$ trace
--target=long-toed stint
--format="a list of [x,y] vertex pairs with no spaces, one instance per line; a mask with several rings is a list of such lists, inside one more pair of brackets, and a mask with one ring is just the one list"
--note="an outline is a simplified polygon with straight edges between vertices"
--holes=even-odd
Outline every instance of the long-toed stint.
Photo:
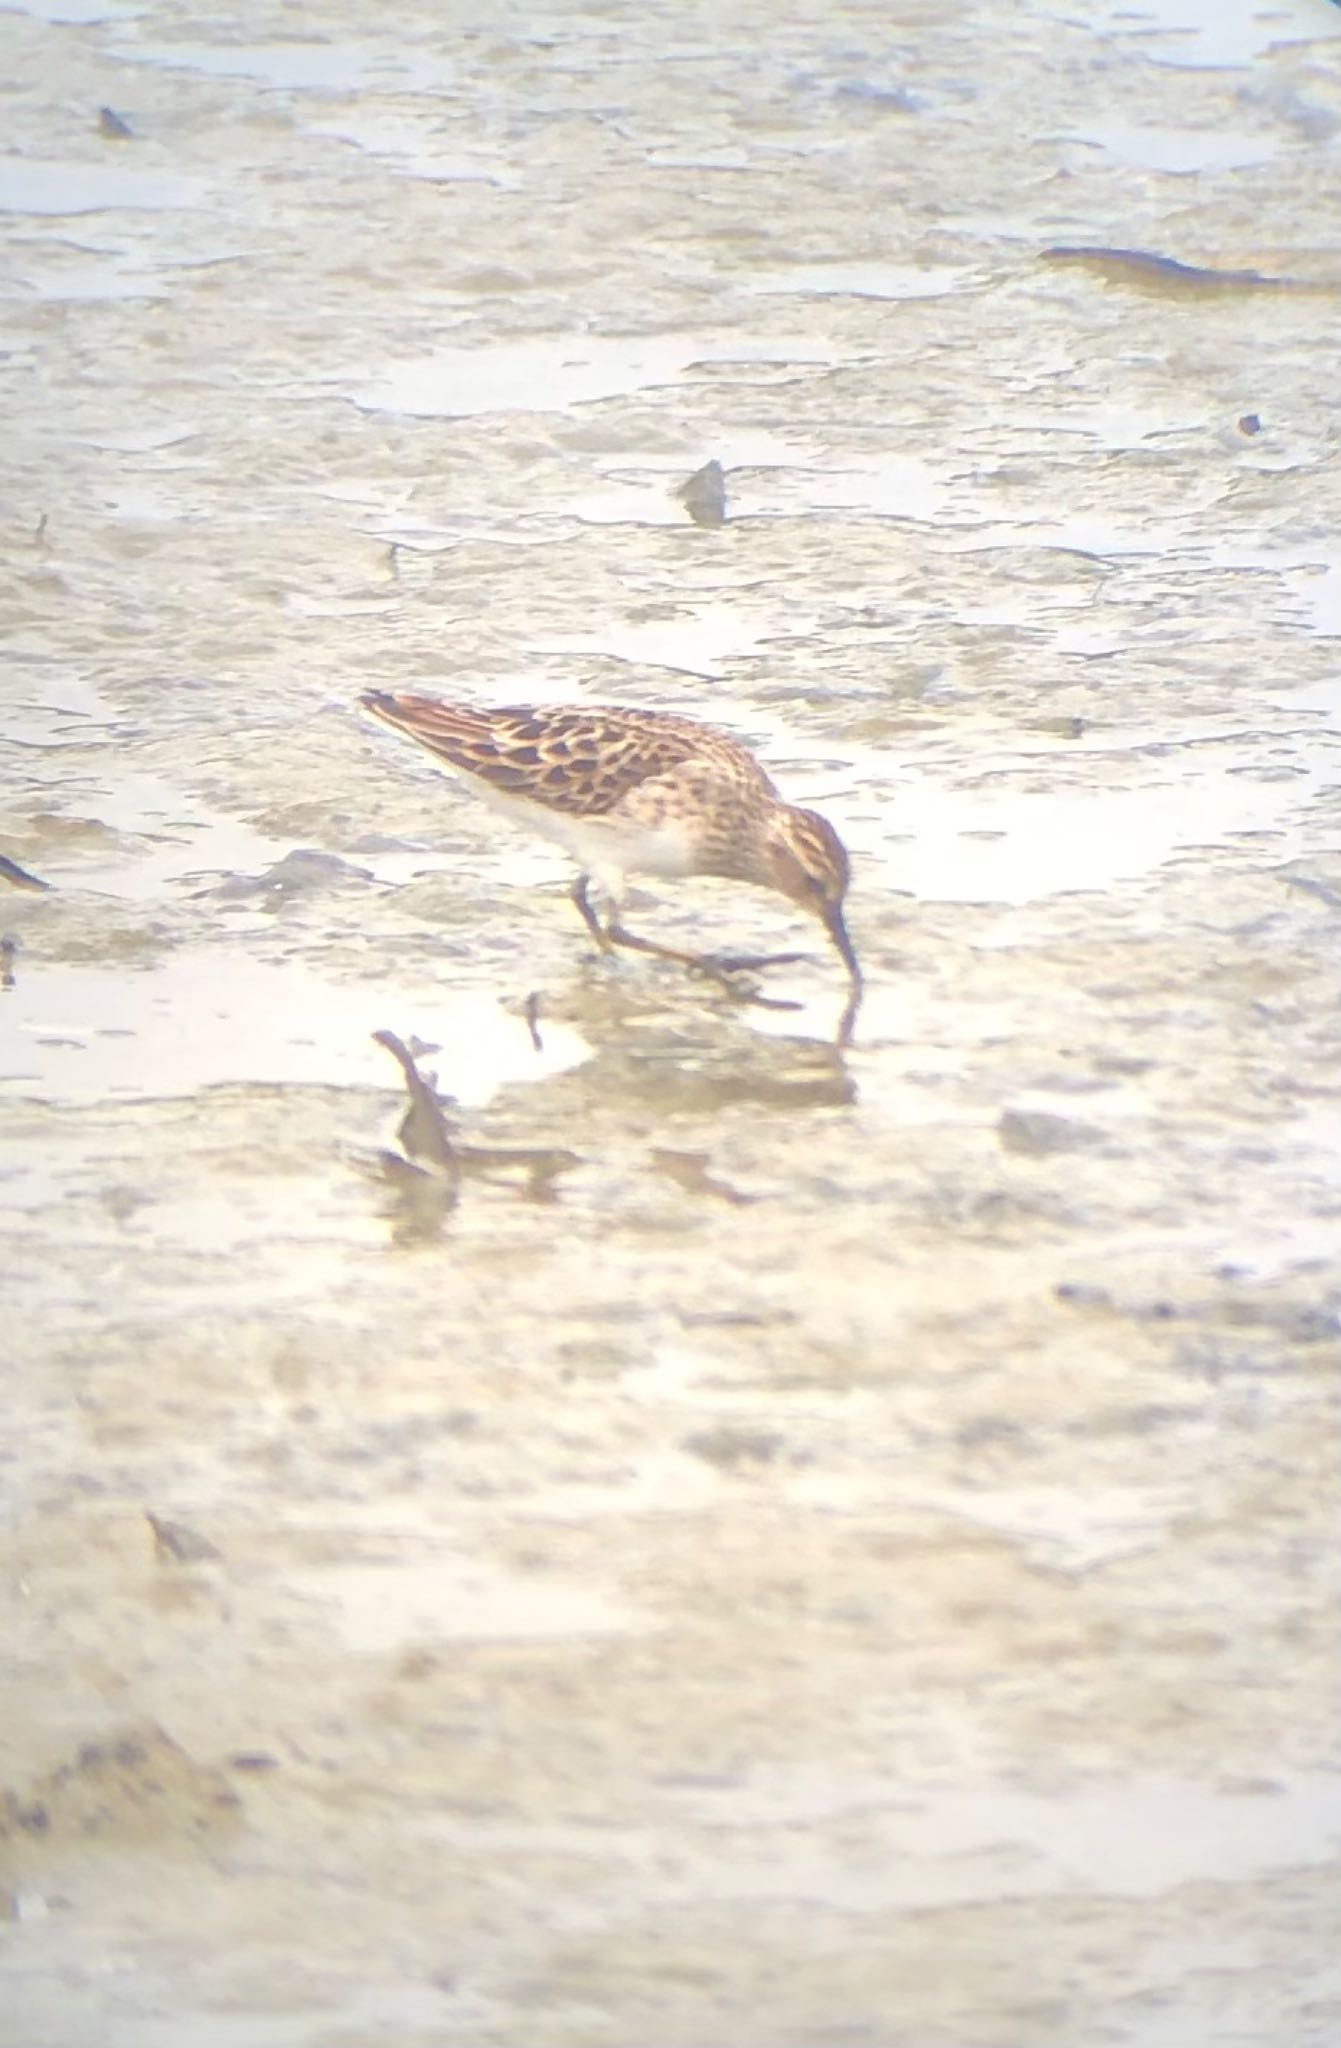
[[[740,741],[716,728],[679,715],[624,707],[477,707],[409,694],[375,691],[360,697],[364,709],[431,752],[496,809],[562,844],[579,864],[572,899],[599,948],[628,947],[708,973],[730,989],[732,974],[793,962],[803,955],[693,954],[630,933],[619,919],[627,874],[638,872],[664,877],[715,876],[772,888],[820,919],[847,969],[851,988],[838,1037],[847,1042],[861,997],[862,975],[842,914],[850,873],[846,849],[825,817],[785,802],[758,761]],[[593,884],[602,899],[603,920],[590,900]]]

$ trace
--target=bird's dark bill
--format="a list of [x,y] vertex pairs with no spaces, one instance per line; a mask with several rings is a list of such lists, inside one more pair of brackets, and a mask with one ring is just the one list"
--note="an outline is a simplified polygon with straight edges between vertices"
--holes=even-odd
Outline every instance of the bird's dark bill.
[[860,987],[862,983],[861,969],[845,925],[841,907],[836,905],[824,913],[824,922],[832,940],[849,973],[855,987]]

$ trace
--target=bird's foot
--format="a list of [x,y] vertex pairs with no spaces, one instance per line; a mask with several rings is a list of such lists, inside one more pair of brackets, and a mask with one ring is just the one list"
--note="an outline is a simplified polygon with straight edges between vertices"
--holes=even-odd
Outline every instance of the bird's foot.
[[802,1006],[792,1001],[764,996],[754,986],[740,981],[739,976],[767,966],[786,964],[805,957],[799,954],[770,955],[766,956],[697,954],[663,946],[631,933],[617,923],[605,927],[604,937],[610,945],[623,946],[675,963],[714,982],[734,1000],[770,1009],[794,1010]]
[[772,967],[790,965],[804,960],[809,956],[800,951],[765,955],[746,954],[728,955],[709,955],[704,958],[704,965],[726,974],[758,971]]
[[796,1001],[768,996],[762,993],[754,981],[741,978],[752,970],[763,966],[780,964],[804,956],[794,955],[757,957],[753,956],[729,956],[725,958],[710,955],[694,959],[690,970],[711,980],[735,1002],[780,1011],[793,1011],[803,1007]]

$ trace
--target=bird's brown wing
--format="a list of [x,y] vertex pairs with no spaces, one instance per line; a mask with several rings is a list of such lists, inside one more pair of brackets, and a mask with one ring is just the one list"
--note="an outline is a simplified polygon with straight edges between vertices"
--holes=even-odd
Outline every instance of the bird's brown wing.
[[363,708],[456,768],[503,792],[570,815],[604,816],[641,783],[704,754],[729,765],[736,775],[767,780],[748,751],[724,732],[675,715],[620,708],[540,707],[481,708],[407,694],[372,691],[361,698]]

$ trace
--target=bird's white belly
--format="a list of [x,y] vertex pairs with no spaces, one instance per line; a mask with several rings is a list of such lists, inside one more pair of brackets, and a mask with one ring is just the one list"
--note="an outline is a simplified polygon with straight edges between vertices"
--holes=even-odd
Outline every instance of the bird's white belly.
[[454,768],[449,770],[495,811],[529,834],[545,836],[565,848],[582,869],[613,888],[626,873],[635,872],[677,879],[694,872],[693,846],[689,835],[681,824],[670,820],[649,828],[600,816],[583,817],[559,811],[497,789],[474,774]]

